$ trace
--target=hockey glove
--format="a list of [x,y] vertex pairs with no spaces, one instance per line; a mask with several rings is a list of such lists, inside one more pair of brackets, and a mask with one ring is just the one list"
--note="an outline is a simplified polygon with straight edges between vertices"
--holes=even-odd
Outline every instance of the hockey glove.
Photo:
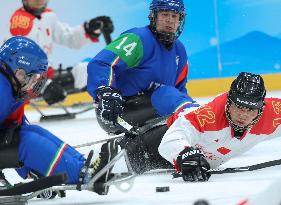
[[191,147],[187,147],[181,152],[177,158],[176,163],[178,167],[175,168],[182,173],[183,180],[192,182],[197,181],[207,181],[211,174],[207,171],[211,168],[204,156],[199,149]]
[[121,115],[123,111],[122,98],[121,93],[116,90],[108,86],[104,86],[97,89],[97,100],[98,102],[97,113],[104,122],[109,122],[114,124],[117,122],[117,118]]
[[54,81],[49,81],[46,85],[43,91],[42,95],[44,100],[45,100],[48,105],[53,105],[51,104],[57,103],[62,101],[66,98],[67,94],[63,87]]
[[90,20],[89,22],[85,22],[84,24],[84,28],[86,33],[93,38],[98,38],[101,33],[103,32],[109,34],[113,32],[114,28],[111,18],[107,16],[100,16]]

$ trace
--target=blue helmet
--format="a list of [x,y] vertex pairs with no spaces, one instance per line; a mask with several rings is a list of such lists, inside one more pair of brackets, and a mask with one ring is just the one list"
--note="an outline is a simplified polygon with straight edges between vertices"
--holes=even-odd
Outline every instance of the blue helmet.
[[[156,36],[157,39],[167,47],[171,47],[174,41],[179,37],[182,32],[184,28],[185,20],[185,15],[186,15],[185,11],[185,7],[183,1],[184,0],[152,0],[151,4],[150,5],[150,12],[149,16],[150,22],[150,27],[152,31]],[[172,11],[179,14],[180,16],[180,24],[178,28],[177,29],[176,33],[165,32],[161,31],[161,32],[157,31],[157,27],[156,23],[157,19],[157,15],[159,11]]]
[[150,10],[153,11],[160,11],[158,10],[165,11],[172,11],[185,15],[185,9],[184,4],[182,0],[152,0],[151,4],[150,5]]
[[13,72],[13,73],[18,69],[20,68],[25,70],[26,74],[37,73],[41,74],[42,73],[47,71],[48,65],[48,60],[46,55],[44,51],[33,41],[32,40],[22,36],[16,36],[9,39],[1,46],[0,51],[0,60],[10,68]]
[[[8,79],[12,83],[14,95],[19,99],[22,100],[29,98],[35,97],[39,95],[45,83],[46,79],[45,75],[48,67],[48,60],[46,55],[44,51],[33,41],[25,37],[20,36],[16,36],[9,39],[0,47],[0,67],[1,71]],[[21,72],[24,70],[24,77],[20,79],[16,75]]]

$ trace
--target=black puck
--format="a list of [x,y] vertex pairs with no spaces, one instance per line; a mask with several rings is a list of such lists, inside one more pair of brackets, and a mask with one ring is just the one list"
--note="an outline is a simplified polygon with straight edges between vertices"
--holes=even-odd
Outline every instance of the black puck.
[[156,192],[166,192],[170,191],[170,187],[169,186],[165,186],[163,187],[156,187]]
[[209,205],[209,203],[205,200],[199,200],[195,202],[194,205]]

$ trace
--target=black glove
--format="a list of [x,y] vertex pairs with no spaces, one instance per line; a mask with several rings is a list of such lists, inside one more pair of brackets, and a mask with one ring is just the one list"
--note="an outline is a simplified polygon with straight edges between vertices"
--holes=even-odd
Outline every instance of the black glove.
[[84,23],[84,28],[86,33],[92,37],[94,38],[98,38],[101,33],[104,33],[109,34],[113,32],[114,28],[111,18],[107,16],[101,16],[94,18],[89,21]]
[[0,132],[0,149],[5,148],[11,146],[17,145],[19,141],[19,137],[20,125],[16,124],[15,124],[10,127],[5,129],[1,129]]
[[122,99],[121,93],[116,90],[108,86],[104,86],[97,89],[97,99],[98,103],[97,112],[100,116],[100,118],[106,122],[110,122],[114,124],[116,123],[118,116],[122,115],[123,110]]
[[210,168],[210,166],[205,157],[201,152],[199,149],[191,147],[187,147],[178,156],[176,161],[179,168],[182,174],[183,179],[186,181],[207,181],[211,175],[208,171]]
[[54,81],[51,81],[50,83],[46,85],[45,89],[43,89],[43,93],[42,95],[44,100],[46,101],[48,105],[51,105],[55,103],[63,101],[66,98],[67,94],[63,87]]

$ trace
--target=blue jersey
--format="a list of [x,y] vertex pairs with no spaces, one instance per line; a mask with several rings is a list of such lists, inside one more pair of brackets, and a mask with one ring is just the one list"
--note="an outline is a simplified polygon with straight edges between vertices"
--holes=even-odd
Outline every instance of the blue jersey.
[[96,100],[96,91],[99,86],[110,86],[120,90],[123,96],[133,96],[145,91],[155,89],[151,99],[152,104],[156,110],[160,115],[167,115],[188,104],[190,105],[195,102],[188,96],[186,89],[187,77],[188,72],[187,55],[183,44],[178,40],[175,41],[172,48],[168,49],[157,40],[154,35],[148,27],[134,28],[124,33],[94,57],[88,65],[88,81],[87,88],[90,95]]
[[[13,90],[10,82],[1,72],[0,74],[0,96],[1,100],[0,113],[0,129],[2,129],[6,128],[10,126],[9,124],[12,123],[16,123],[20,124],[25,123],[24,118],[23,112],[20,110],[23,109],[23,101],[18,102],[14,96],[13,94]],[[14,119],[12,121],[11,117],[12,118]]]
[[37,125],[30,125],[27,121],[24,115],[24,101],[17,101],[13,93],[13,89],[10,81],[0,71],[0,93],[1,97],[0,116],[0,134],[15,123],[21,125],[20,133],[19,137],[20,137],[18,148],[18,158],[20,162],[24,164],[24,166],[17,170],[20,176],[26,178],[29,171],[34,171],[42,176],[47,176],[65,172],[68,176],[68,183],[77,183],[78,181],[81,168],[84,164],[85,159],[82,155],[48,131]]

